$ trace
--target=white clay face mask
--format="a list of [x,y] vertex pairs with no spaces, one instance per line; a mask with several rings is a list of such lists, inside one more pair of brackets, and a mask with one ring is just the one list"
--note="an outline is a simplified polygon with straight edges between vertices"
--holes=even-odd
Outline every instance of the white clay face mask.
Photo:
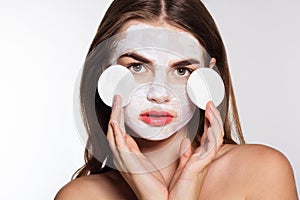
[[125,123],[128,128],[128,133],[137,137],[141,137],[150,140],[161,140],[169,137],[187,125],[190,120],[193,116],[197,106],[204,110],[206,104],[210,99],[214,102],[216,106],[222,102],[224,94],[224,86],[222,80],[214,70],[207,67],[209,57],[195,38],[188,33],[175,31],[141,24],[130,26],[127,30],[116,37],[117,43],[112,58],[113,66],[109,67],[102,73],[98,82],[98,90],[100,97],[106,105],[111,106],[113,97],[116,93],[122,97],[125,113]]
[[[90,154],[110,167],[115,168],[110,146],[106,139],[106,131],[107,125],[105,121],[109,115],[109,110],[107,106],[112,106],[113,96],[118,93],[122,98],[122,105],[124,109],[124,117],[127,133],[148,140],[157,141],[169,138],[167,142],[158,149],[152,151],[144,152],[147,157],[155,158],[155,169],[133,169],[137,173],[142,173],[164,168],[178,159],[179,155],[174,155],[178,150],[182,138],[188,137],[193,141],[198,133],[200,120],[203,118],[201,109],[205,109],[207,101],[212,100],[217,107],[222,100],[222,104],[218,108],[224,117],[227,110],[222,106],[227,104],[223,99],[224,89],[222,81],[217,72],[217,67],[209,64],[210,57],[193,36],[189,33],[154,27],[141,23],[131,26],[123,32],[106,39],[99,44],[90,52],[78,77],[74,92],[74,113],[76,126],[84,147],[89,139],[94,145],[86,147]],[[89,117],[85,119],[81,112],[89,113]]]

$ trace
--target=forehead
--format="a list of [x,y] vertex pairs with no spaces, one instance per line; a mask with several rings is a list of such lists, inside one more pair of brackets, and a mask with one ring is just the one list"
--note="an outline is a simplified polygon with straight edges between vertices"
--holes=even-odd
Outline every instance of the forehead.
[[141,23],[134,23],[126,26],[120,33],[116,35],[116,45],[114,55],[115,58],[125,53],[132,51],[140,52],[145,51],[160,51],[167,52],[182,58],[194,58],[199,60],[203,59],[205,55],[205,51],[196,38],[191,34],[187,32],[181,30],[177,28],[173,28],[162,26],[154,26],[149,24]]

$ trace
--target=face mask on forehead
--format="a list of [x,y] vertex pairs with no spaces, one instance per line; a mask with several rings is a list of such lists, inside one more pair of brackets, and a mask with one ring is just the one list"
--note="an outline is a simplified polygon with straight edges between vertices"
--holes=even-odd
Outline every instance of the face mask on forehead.
[[[109,67],[101,76],[98,83],[98,90],[101,98],[107,105],[111,106],[114,94],[118,94],[122,96],[125,116],[125,123],[128,128],[128,132],[135,136],[151,140],[161,140],[169,137],[186,126],[194,115],[196,108],[201,106],[204,110],[206,102],[216,96],[209,85],[220,82],[220,78],[217,73],[213,73],[203,69],[209,69],[207,61],[209,57],[193,36],[188,33],[175,31],[144,25],[134,25],[129,27],[126,31],[119,34],[115,38],[115,43],[114,50],[111,62],[114,66]],[[217,89],[219,98],[225,94],[219,89]],[[218,77],[216,78],[205,78],[208,77]]]
[[[188,33],[175,31],[168,29],[157,27],[153,27],[146,25],[141,24],[139,25],[134,25],[129,27],[126,31],[121,33],[116,36],[117,44],[115,48],[115,51],[112,57],[112,64],[116,61],[119,56],[127,52],[135,51],[158,50],[160,49],[164,51],[169,52],[173,55],[184,58],[192,58],[196,60],[204,60],[206,52],[204,50],[199,44],[197,40],[193,36]],[[155,58],[158,61],[166,61],[167,59],[165,56],[157,54]]]

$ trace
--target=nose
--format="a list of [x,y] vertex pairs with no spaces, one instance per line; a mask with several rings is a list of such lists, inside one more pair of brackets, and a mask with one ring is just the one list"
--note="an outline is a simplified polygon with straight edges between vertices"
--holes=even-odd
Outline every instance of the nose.
[[147,99],[152,102],[159,103],[157,104],[165,103],[170,101],[170,94],[168,90],[165,86],[158,84],[153,84],[152,86],[151,84],[149,91],[147,95]]

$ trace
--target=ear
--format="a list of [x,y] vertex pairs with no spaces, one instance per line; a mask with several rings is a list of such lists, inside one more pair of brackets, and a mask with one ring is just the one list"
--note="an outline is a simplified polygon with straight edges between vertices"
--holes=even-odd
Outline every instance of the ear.
[[215,58],[211,58],[209,65],[209,68],[213,68],[216,64],[216,59]]

